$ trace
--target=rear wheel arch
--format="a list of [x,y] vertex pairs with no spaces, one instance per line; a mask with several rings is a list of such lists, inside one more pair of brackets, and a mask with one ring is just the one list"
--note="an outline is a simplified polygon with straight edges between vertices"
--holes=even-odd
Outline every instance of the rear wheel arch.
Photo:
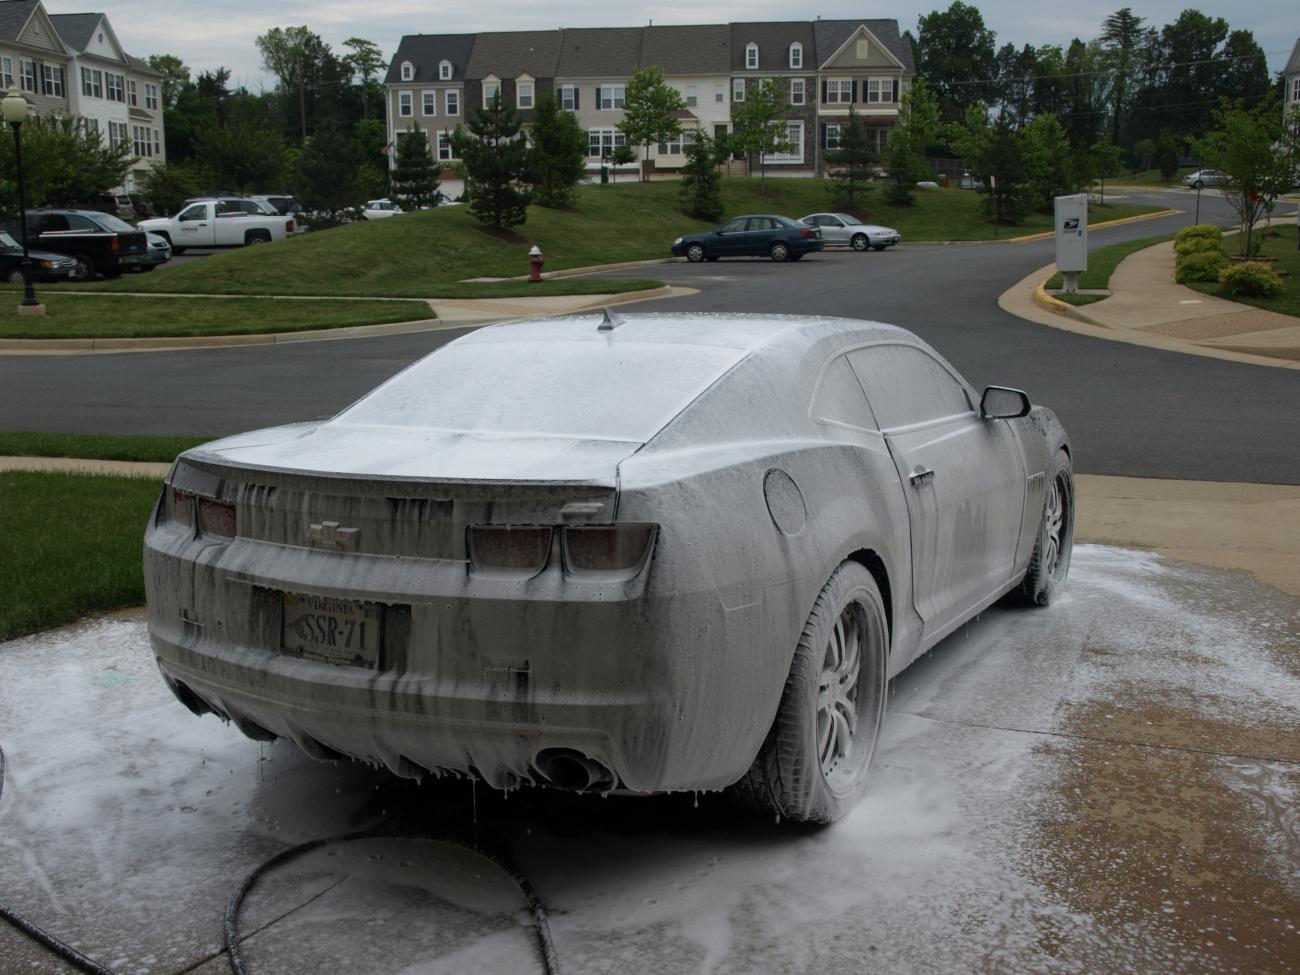
[[894,631],[894,614],[893,595],[888,570],[883,560],[873,549],[859,549],[847,555],[844,560],[855,562],[863,566],[872,576],[880,592],[884,604],[890,653],[893,649],[892,638]]

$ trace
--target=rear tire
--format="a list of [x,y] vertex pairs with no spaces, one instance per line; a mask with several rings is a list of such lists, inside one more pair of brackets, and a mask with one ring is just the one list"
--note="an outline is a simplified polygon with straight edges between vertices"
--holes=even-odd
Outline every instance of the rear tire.
[[246,234],[245,245],[250,246],[268,243],[271,241],[270,235],[263,231],[250,231]]
[[698,243],[693,243],[686,249],[686,255],[689,262],[696,263],[702,262],[706,256],[705,251],[702,245]]
[[1034,550],[1020,588],[1021,597],[1031,605],[1048,606],[1063,587],[1067,578],[1072,548],[1075,514],[1071,458],[1060,448],[1049,471],[1044,501],[1044,509]]
[[819,594],[800,637],[775,720],[748,774],[735,787],[736,794],[746,803],[767,814],[802,822],[830,823],[846,815],[861,797],[884,715],[887,683],[888,631],[883,600],[872,574],[855,562],[844,562],[837,568]]
[[182,255],[186,252],[186,248],[182,247],[172,246],[172,256],[174,257]]
[[769,255],[772,261],[777,262],[781,262],[789,259],[789,248],[784,242],[778,241],[771,245]]
[[868,237],[864,234],[857,234],[852,237],[851,246],[855,251],[864,252],[868,249],[869,243]]
[[16,285],[25,285],[25,279],[21,268],[14,268],[5,273],[5,283]]

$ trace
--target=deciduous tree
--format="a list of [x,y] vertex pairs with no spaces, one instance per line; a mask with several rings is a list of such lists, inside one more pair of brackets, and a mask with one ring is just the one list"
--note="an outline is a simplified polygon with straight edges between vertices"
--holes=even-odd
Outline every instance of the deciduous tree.
[[941,114],[945,121],[961,121],[967,108],[981,101],[989,102],[996,98],[997,61],[995,51],[996,33],[986,27],[980,10],[972,5],[955,0],[946,11],[935,10],[919,19],[916,47],[917,74],[930,82],[939,98]]
[[928,150],[938,141],[940,129],[938,101],[936,95],[925,80],[918,78],[903,97],[897,125],[890,134],[885,150],[885,164],[889,177],[886,200],[895,205],[911,205],[913,201],[913,189],[916,182],[929,176],[929,168],[926,162]]
[[765,158],[771,154],[791,151],[794,145],[789,141],[787,121],[788,95],[781,81],[774,77],[769,77],[747,91],[745,102],[739,109],[733,105],[731,143],[734,150],[759,157],[761,175],[765,178]]
[[834,205],[855,208],[870,188],[877,156],[870,139],[864,119],[859,115],[851,104],[849,114],[839,130],[839,147],[825,151],[825,162],[836,168],[827,170],[833,182],[829,188]]
[[288,165],[284,142],[279,133],[249,122],[236,121],[221,125],[211,125],[200,132],[195,141],[195,153],[208,179],[222,186],[228,185],[242,193],[254,188],[273,190],[283,181]]
[[656,66],[649,68],[637,67],[633,77],[626,85],[623,120],[617,126],[625,135],[628,143],[643,146],[643,159],[649,158],[649,145],[670,142],[682,132],[681,123],[677,113],[685,108],[684,100],[677,90],[665,84],[662,68]]
[[[29,208],[44,205],[64,207],[93,202],[102,194],[121,184],[134,159],[127,144],[104,145],[96,134],[87,132],[76,118],[34,118],[22,126],[22,146],[26,203]],[[7,217],[17,215],[16,163],[12,133],[4,132],[0,138],[0,208]]]

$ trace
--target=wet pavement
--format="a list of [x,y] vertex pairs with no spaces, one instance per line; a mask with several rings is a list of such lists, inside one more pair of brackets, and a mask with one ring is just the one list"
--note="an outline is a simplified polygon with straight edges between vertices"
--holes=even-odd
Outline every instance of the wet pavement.
[[[221,919],[230,896],[254,865],[295,842],[378,826],[405,835],[452,832],[506,849],[546,902],[558,954],[567,973],[914,972],[1300,972],[1300,600],[1259,585],[1243,573],[1202,568],[1126,550],[1080,545],[1065,596],[1050,609],[994,608],[897,677],[867,796],[846,820],[818,831],[744,817],[723,796],[577,797],[531,789],[504,796],[457,781],[411,783],[362,766],[317,764],[283,742],[260,746],[213,718],[196,719],[171,699],[156,672],[140,619],[105,620],[0,645],[0,741],[9,763],[0,809],[0,900],[121,973],[222,973]],[[430,840],[384,838],[322,848],[280,869],[255,888],[241,917],[250,972],[526,973],[543,971],[521,896],[496,866]],[[0,973],[71,971],[0,923]]]

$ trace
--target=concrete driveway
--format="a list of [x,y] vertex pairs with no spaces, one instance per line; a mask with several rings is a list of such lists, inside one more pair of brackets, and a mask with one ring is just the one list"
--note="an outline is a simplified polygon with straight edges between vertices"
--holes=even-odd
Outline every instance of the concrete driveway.
[[[507,848],[545,901],[563,969],[568,973],[1289,972],[1300,970],[1300,825],[1294,817],[1300,782],[1300,663],[1295,658],[1300,602],[1236,574],[1099,546],[1078,546],[1066,596],[1048,610],[992,609],[897,678],[868,796],[844,822],[818,831],[740,817],[723,796],[595,799],[531,790],[504,796],[457,781],[410,783],[361,766],[316,764],[282,742],[261,747],[213,718],[192,718],[162,687],[139,618],[102,621],[0,645],[0,737],[10,765],[0,808],[0,900],[122,973],[221,973],[220,918],[239,881],[256,863],[293,843],[382,824],[405,835],[450,830]],[[541,972],[520,896],[493,865],[430,841],[384,839],[320,849],[257,886],[244,911],[245,953],[252,972]],[[46,954],[0,924],[0,968],[7,973],[65,971]]]

